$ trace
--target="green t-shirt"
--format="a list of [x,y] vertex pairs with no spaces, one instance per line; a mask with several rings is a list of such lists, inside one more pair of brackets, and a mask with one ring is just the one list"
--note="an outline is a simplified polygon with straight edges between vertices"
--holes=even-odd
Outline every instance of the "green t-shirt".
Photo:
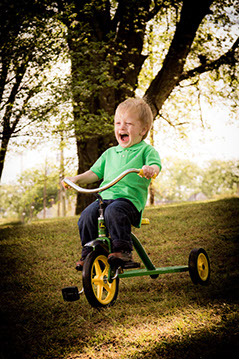
[[[147,144],[143,141],[128,148],[124,148],[119,145],[112,147],[105,151],[90,169],[92,171],[101,179],[104,179],[100,187],[109,183],[124,171],[131,168],[136,168],[140,169],[144,165],[157,165],[161,169],[161,161],[158,153],[151,145]],[[139,212],[143,211],[146,204],[149,184],[151,180],[149,179],[139,177],[137,173],[131,173],[127,175],[116,184],[110,188],[101,192],[102,199],[110,199],[125,198],[131,201],[135,206]]]

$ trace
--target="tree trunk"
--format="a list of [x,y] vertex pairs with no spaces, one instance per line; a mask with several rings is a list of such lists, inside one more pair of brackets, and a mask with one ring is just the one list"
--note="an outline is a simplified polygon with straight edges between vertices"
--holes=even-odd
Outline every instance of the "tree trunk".
[[[78,167],[78,174],[82,173],[90,169],[91,165],[95,162],[104,151],[111,146],[116,144],[116,141],[113,133],[108,136],[101,136],[85,139],[77,140]],[[84,208],[88,205],[95,200],[96,197],[92,194],[89,195],[78,193],[77,197],[76,210],[76,214],[81,213]],[[100,182],[87,186],[87,188],[92,188],[100,186]]]
[[[154,181],[152,178],[149,188],[149,202],[150,206],[153,206],[154,205],[155,195],[154,185]],[[150,143],[153,147],[154,145],[154,127],[153,125],[150,131]]]
[[4,134],[3,133],[3,138],[1,143],[0,154],[0,181],[2,176],[5,160],[5,159],[7,151],[8,145],[10,138],[9,136],[4,136]]

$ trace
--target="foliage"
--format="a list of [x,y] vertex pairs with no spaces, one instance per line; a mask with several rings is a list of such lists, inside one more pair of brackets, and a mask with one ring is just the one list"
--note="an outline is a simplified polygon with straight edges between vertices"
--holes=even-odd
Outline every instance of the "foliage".
[[0,256],[1,278],[1,294],[0,354],[1,358],[47,359],[68,359],[72,358],[113,359],[165,358],[174,359],[221,358],[229,355],[233,358],[238,353],[239,325],[238,307],[239,301],[239,267],[238,226],[239,204],[238,197],[204,203],[190,203],[179,205],[168,205],[146,210],[144,215],[150,219],[150,224],[135,231],[156,267],[187,264],[189,254],[192,248],[204,247],[211,261],[211,284],[206,287],[192,285],[188,272],[162,275],[157,279],[143,277],[120,280],[119,296],[114,306],[100,311],[91,308],[84,295],[75,303],[64,303],[61,294],[61,288],[71,285],[77,285],[81,290],[81,274],[75,271],[74,264],[79,258],[79,245],[77,225],[77,218],[65,218],[33,222],[24,226],[7,224],[1,227]]
[[225,194],[233,194],[238,193],[239,187],[239,161],[227,161],[213,160],[208,163],[207,167],[204,171],[204,174],[201,186],[202,192],[206,194],[208,197],[212,197],[216,195]]
[[[39,119],[47,119],[53,107],[58,110],[57,103],[66,100],[72,106],[74,121],[70,120],[71,112],[67,107],[66,130],[70,129],[70,137],[73,129],[77,144],[78,163],[78,172],[86,171],[105,149],[115,143],[112,128],[113,113],[118,103],[130,96],[134,96],[139,82],[144,78],[143,95],[151,106],[154,116],[159,115],[169,123],[176,126],[196,119],[195,112],[201,112],[201,96],[212,100],[216,84],[220,86],[220,95],[230,99],[230,104],[235,106],[238,98],[238,28],[237,19],[238,11],[233,0],[221,1],[204,0],[162,1],[143,0],[123,1],[98,0],[94,1],[46,0],[39,2],[21,1],[22,8],[12,2],[4,2],[2,28],[6,36],[1,48],[3,60],[8,58],[16,64],[24,65],[24,70],[19,77],[10,77],[13,87],[18,84],[12,80],[18,78],[19,90],[30,90],[20,94],[26,106],[19,109],[15,107],[19,102],[16,96],[10,101],[6,102],[9,115],[7,120],[8,134],[12,135],[15,130],[13,124],[17,114],[20,120],[29,116],[29,120],[24,126]],[[44,103],[45,97],[39,92],[44,86],[41,73],[35,71],[51,64],[60,56],[62,47],[71,62],[71,76],[62,87],[53,80],[52,90],[57,97],[47,96],[48,100]],[[29,96],[33,95],[36,88],[38,93],[37,102],[32,115]],[[78,212],[86,205],[85,199],[78,197]],[[154,71],[146,70],[146,74],[139,76],[144,65],[149,69],[154,61]],[[9,137],[5,136],[6,142],[3,146],[3,151],[7,150]],[[28,87],[28,79],[34,79],[34,87]],[[27,57],[22,59],[16,56],[27,53]],[[14,74],[15,67],[11,64],[10,71]],[[10,21],[13,14],[16,19],[16,23]],[[155,55],[152,61],[151,49]],[[185,100],[192,97],[192,103]],[[43,105],[40,112],[39,102]],[[25,77],[24,87],[21,82]],[[44,80],[48,73],[44,72]]]
[[[154,182],[154,187],[156,200],[160,202],[166,202],[170,201],[174,202],[187,201],[193,194],[202,193],[208,198],[213,198],[217,196],[221,196],[238,194],[239,178],[239,168],[238,161],[224,161],[214,160],[207,163],[204,169],[192,161],[169,157],[163,160],[163,171]],[[2,185],[0,189],[0,216],[7,217],[16,214],[21,218],[23,211],[27,219],[34,216],[43,209],[44,187],[44,183],[46,183],[46,207],[51,207],[52,204],[58,201],[59,181],[59,170],[54,167],[47,165],[47,174],[44,168],[34,169],[24,172],[18,181],[16,186],[10,185]],[[75,172],[71,165],[72,159],[66,157],[64,171],[66,175]],[[65,196],[70,197],[75,196],[75,191],[67,191]]]
[[[55,168],[50,168],[48,165],[47,170],[43,168],[30,170],[25,171],[20,177],[16,186],[7,185],[5,186],[1,186],[1,214],[6,216],[12,213],[17,213],[19,218],[22,219],[22,215],[26,219],[32,218],[43,209],[44,198],[45,196],[45,203],[46,207],[51,207],[53,203],[57,202],[59,186],[59,171]],[[44,186],[46,193],[44,196]]]
[[[237,17],[238,9],[232,2],[228,2],[228,7],[220,6],[219,2],[214,3],[208,13],[202,21],[198,29],[186,61],[183,74],[181,75],[179,83],[175,87],[163,105],[159,112],[160,120],[164,121],[182,131],[187,132],[187,128],[193,125],[204,126],[204,113],[203,108],[205,103],[215,106],[220,107],[224,106],[230,108],[231,116],[236,118],[237,114],[236,110],[239,96],[238,89],[238,80],[239,76],[237,63],[238,59],[238,49],[234,48],[232,57],[228,56],[228,64],[222,64],[218,67],[215,62],[215,68],[206,69],[205,64],[220,58],[220,53],[225,52],[230,49],[230,45],[237,39],[239,32]],[[164,65],[164,60],[174,36],[177,16],[175,12],[169,10],[159,17],[157,16],[148,23],[145,39],[144,53],[148,55],[142,68],[139,78],[139,85],[137,91],[141,97],[146,92],[152,80]],[[188,78],[186,81],[182,78],[187,74]]]
[[192,193],[196,193],[200,191],[200,186],[202,179],[201,170],[199,166],[189,160],[185,160],[181,159],[174,157],[176,158],[166,158],[163,162],[163,173],[159,175],[157,182],[155,184],[156,191],[156,195],[160,200],[167,201],[180,201],[188,199]]
[[192,194],[202,193],[209,198],[212,198],[218,195],[227,195],[238,194],[239,176],[239,166],[238,161],[231,161],[213,160],[207,163],[206,167],[202,168],[195,163],[189,160],[185,160],[176,157],[172,158],[166,158],[163,162],[163,171],[155,182],[155,192],[156,198],[160,201],[187,201]]
[[11,203],[14,191],[14,187],[11,185],[1,185],[0,188],[0,217],[10,217],[10,215],[14,215],[15,213],[13,209],[11,207]]
[[[114,143],[112,132],[112,116],[118,103],[130,96],[134,96],[138,85],[140,83],[141,93],[149,103],[155,116],[159,114],[170,124],[177,125],[199,118],[201,121],[201,97],[212,98],[211,93],[215,93],[214,84],[209,92],[205,91],[203,83],[205,73],[217,74],[217,81],[225,79],[225,85],[221,92],[225,98],[229,92],[236,99],[238,86],[236,64],[238,60],[237,54],[238,44],[237,36],[238,28],[236,20],[237,11],[232,0],[215,2],[210,0],[196,1],[178,1],[156,2],[147,0],[141,1],[83,1],[79,3],[66,1],[57,1],[56,17],[67,27],[67,39],[72,67],[72,89],[74,122],[79,164],[78,172],[85,172],[106,148]],[[79,194],[78,203],[78,213],[87,203]],[[205,78],[211,84],[212,80],[209,75]],[[231,29],[235,30],[232,34]]]
[[30,136],[29,128],[33,123],[40,122],[46,119],[50,111],[58,100],[53,101],[54,98],[50,90],[52,81],[49,77],[49,70],[54,62],[58,61],[65,46],[63,35],[64,28],[59,26],[49,15],[45,10],[45,2],[35,2],[22,0],[17,3],[11,0],[1,2],[0,9],[0,31],[1,35],[0,50],[0,64],[1,68],[0,77],[0,113],[1,117],[0,130],[0,178],[1,176],[6,154],[10,140],[20,135]]

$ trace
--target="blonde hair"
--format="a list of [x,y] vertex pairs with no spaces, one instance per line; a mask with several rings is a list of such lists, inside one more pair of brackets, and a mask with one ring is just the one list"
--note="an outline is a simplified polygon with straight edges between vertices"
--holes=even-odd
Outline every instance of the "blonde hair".
[[153,115],[149,105],[142,99],[138,98],[129,98],[119,104],[117,108],[116,107],[115,115],[120,112],[122,111],[127,112],[136,113],[138,117],[138,119],[147,130],[145,134],[143,135],[142,140],[146,138],[150,129],[151,129],[153,122]]

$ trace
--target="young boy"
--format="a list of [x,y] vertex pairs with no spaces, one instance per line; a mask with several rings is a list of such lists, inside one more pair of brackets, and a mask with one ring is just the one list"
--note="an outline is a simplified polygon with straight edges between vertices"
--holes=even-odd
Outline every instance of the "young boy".
[[[159,174],[161,167],[160,157],[154,148],[143,141],[146,137],[152,125],[153,117],[150,108],[145,101],[141,99],[129,98],[120,104],[116,109],[114,121],[115,136],[119,145],[110,148],[104,152],[91,168],[87,171],[74,177],[68,177],[71,181],[80,185],[92,183],[102,179],[101,187],[111,181],[124,171],[131,168],[143,168],[144,178],[140,177],[135,173],[129,174],[111,188],[101,192],[105,208],[104,213],[105,223],[112,240],[112,252],[108,258],[111,264],[114,260],[119,261],[127,262],[132,260],[131,224],[140,228],[142,213],[147,200],[148,188],[152,177]],[[81,258],[76,267],[77,270],[82,270],[85,259],[91,249],[84,246],[88,242],[98,237],[98,229],[97,220],[99,215],[98,211],[99,207],[98,201],[95,201],[86,208],[81,214],[78,224],[80,236],[83,248]]]

